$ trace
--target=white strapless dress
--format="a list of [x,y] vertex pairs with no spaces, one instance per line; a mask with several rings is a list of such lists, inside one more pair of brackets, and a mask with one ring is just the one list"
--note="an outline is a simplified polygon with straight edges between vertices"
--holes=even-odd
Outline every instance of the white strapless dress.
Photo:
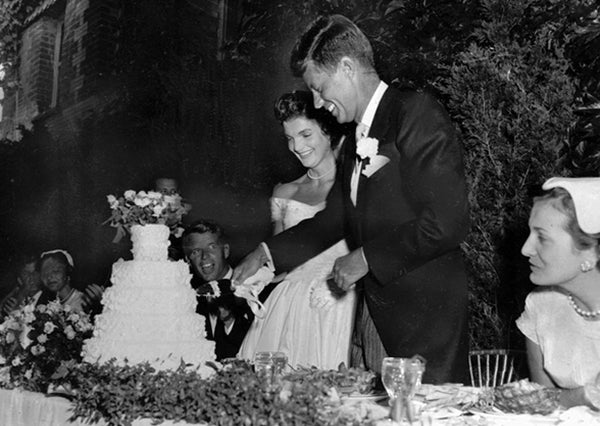
[[[237,357],[252,360],[256,352],[267,351],[280,351],[285,353],[291,366],[315,366],[322,369],[336,369],[341,362],[349,365],[350,345],[354,319],[356,299],[355,291],[351,290],[339,298],[332,296],[327,287],[326,278],[330,273],[335,260],[349,252],[346,243],[342,240],[323,252],[287,274],[286,278],[274,289],[265,302],[266,315],[262,318],[255,318],[241,346]],[[290,199],[271,198],[271,212],[274,220],[282,220],[285,230],[314,215],[325,207],[325,202],[317,205],[310,205]]]

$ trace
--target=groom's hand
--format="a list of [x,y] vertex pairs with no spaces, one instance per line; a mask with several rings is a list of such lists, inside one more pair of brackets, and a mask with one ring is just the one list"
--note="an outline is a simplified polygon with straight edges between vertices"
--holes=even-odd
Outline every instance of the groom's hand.
[[332,272],[334,281],[339,288],[345,291],[349,289],[359,280],[366,275],[369,269],[362,252],[362,248],[359,248],[342,257],[337,258],[334,264]]
[[231,280],[234,287],[242,284],[248,278],[252,276],[264,265],[269,261],[269,259],[261,244],[256,249],[249,253],[235,268]]

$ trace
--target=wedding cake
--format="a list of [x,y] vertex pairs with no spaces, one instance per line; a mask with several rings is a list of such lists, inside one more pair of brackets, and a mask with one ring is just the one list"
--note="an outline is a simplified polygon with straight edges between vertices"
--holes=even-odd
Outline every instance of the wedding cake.
[[196,295],[190,284],[191,276],[188,265],[183,261],[169,261],[167,257],[170,231],[164,224],[142,225],[131,226],[132,249],[134,260],[128,261],[120,259],[113,265],[111,279],[113,286],[106,290],[102,298],[103,312],[96,317],[93,336],[84,343],[82,354],[84,361],[102,363],[114,358],[118,364],[148,362],[158,370],[176,369],[183,361],[196,367],[201,375],[208,377],[214,370],[205,363],[216,360],[214,342],[206,340],[204,317],[195,313]]

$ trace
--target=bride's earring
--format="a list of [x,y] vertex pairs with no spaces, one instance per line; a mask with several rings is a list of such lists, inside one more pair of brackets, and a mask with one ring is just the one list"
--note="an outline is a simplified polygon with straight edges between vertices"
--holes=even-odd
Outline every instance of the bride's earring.
[[580,268],[583,273],[588,272],[592,270],[594,266],[592,264],[590,261],[586,260],[580,264]]

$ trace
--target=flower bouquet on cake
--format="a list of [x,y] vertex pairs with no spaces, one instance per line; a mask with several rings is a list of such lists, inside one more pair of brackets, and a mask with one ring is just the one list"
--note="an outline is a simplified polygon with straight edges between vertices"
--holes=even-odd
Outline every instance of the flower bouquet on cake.
[[108,195],[107,200],[111,209],[111,217],[105,222],[116,228],[117,232],[113,242],[117,242],[126,235],[126,232],[130,232],[133,225],[160,224],[166,225],[176,237],[180,237],[184,229],[180,226],[183,215],[187,214],[191,209],[191,205],[183,201],[182,197],[178,194],[169,195],[153,191],[142,191],[126,190],[122,196]]
[[85,313],[73,311],[69,305],[62,306],[58,301],[51,301],[47,305],[41,304],[36,306],[29,304],[18,310],[11,313],[0,326],[0,387],[11,389],[20,388],[27,390],[45,392],[52,378],[63,362],[74,361],[81,362],[81,350],[83,341],[91,335],[92,325],[89,316]]

